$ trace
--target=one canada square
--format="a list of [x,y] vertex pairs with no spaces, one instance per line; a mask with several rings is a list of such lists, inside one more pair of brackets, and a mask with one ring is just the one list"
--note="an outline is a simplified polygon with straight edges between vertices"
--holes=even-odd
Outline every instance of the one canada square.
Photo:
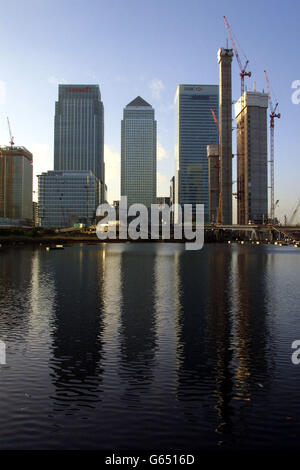
[[69,85],[61,84],[59,87],[59,98],[55,106],[54,154],[54,171],[91,171],[101,181],[101,192],[103,201],[105,183],[104,152],[104,111],[99,86],[97,85]]
[[142,98],[138,96],[125,107],[123,111],[123,119],[121,123],[121,196],[126,196],[128,206],[137,203],[145,205],[149,210],[152,204],[156,204],[156,136],[157,130],[153,107]]

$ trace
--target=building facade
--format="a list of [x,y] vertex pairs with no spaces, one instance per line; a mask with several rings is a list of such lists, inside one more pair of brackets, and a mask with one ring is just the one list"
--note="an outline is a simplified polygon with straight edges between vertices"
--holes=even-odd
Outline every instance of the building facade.
[[248,224],[249,221],[256,223],[262,223],[267,221],[268,213],[268,202],[267,133],[267,118],[268,98],[268,94],[255,91],[247,91],[237,102],[235,106],[235,115],[237,123],[237,212],[238,224]]
[[10,224],[32,225],[32,192],[33,170],[32,164],[33,156],[25,147],[0,147],[0,217],[3,223]]
[[59,228],[64,227],[72,227],[76,223],[82,223],[88,226],[94,224],[96,219],[96,209],[100,203],[101,187],[99,179],[90,171],[49,171],[38,176],[39,208],[39,224],[43,227]]
[[212,108],[218,120],[218,115],[219,105],[218,101],[219,94],[217,85],[194,85],[182,84],[177,87],[175,98],[175,202],[181,205],[186,204],[193,204],[193,208],[198,204],[204,204],[205,218],[205,222],[209,222],[209,215],[208,176],[207,145],[218,142],[218,132],[210,110]]
[[129,206],[135,203],[140,203],[150,208],[151,204],[156,204],[156,193],[157,189],[156,176],[157,126],[155,118],[154,110],[151,105],[138,96],[123,109],[123,119],[121,123],[121,196],[127,196],[127,202]]
[[54,148],[54,171],[91,171],[100,180],[102,191],[102,201],[104,201],[105,177],[104,154],[104,110],[99,87],[98,85],[59,85],[59,98],[55,105]]
[[220,190],[221,194],[219,216],[220,222],[226,224],[232,224],[232,90],[231,67],[233,56],[233,50],[231,49],[220,48],[218,52],[219,74],[219,102],[220,118],[219,122],[220,138],[219,146],[220,160]]
[[213,144],[207,145],[208,169],[208,178],[209,200],[209,222],[214,223],[220,223],[220,220],[218,220],[218,216],[220,211],[221,202],[220,197],[220,172],[219,149],[219,145]]

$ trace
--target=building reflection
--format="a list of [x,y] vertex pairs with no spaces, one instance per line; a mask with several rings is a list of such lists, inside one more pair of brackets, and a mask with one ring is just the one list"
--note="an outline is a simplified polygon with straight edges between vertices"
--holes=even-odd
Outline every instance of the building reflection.
[[55,411],[63,411],[72,413],[78,410],[83,407],[93,407],[94,402],[101,400],[99,389],[102,379],[101,357],[103,345],[104,313],[105,308],[103,291],[104,267],[103,251],[96,246],[74,246],[63,251],[65,252],[50,252],[50,261],[54,273],[55,281],[56,300],[52,328],[52,351],[51,362],[52,378],[56,391],[54,397]]
[[231,365],[232,357],[231,339],[232,325],[232,281],[231,250],[221,245],[216,245],[209,251],[208,270],[209,285],[208,288],[208,306],[207,310],[208,324],[208,329],[211,345],[211,358],[214,364],[215,374],[215,391],[216,401],[215,408],[217,412],[217,425],[215,431],[219,434],[227,434],[231,432],[232,426],[233,408],[231,404],[233,388],[233,374]]
[[2,341],[8,335],[12,341],[14,337],[21,338],[29,331],[29,323],[28,319],[30,310],[31,300],[31,286],[33,263],[34,249],[30,247],[19,249],[15,247],[5,247],[1,253],[0,274],[0,328]]
[[171,402],[177,391],[178,387],[178,374],[177,374],[179,363],[178,357],[179,341],[179,326],[180,304],[178,295],[179,291],[178,287],[180,282],[176,268],[178,258],[181,252],[180,247],[172,245],[159,245],[156,250],[155,267],[155,282],[154,286],[155,298],[154,306],[156,322],[156,328],[157,342],[159,346],[156,351],[155,382],[155,386],[162,391],[163,399],[166,398],[166,407]]
[[218,443],[222,444],[226,436],[236,432],[237,420],[239,415],[242,423],[242,407],[257,397],[259,390],[268,393],[270,366],[268,349],[272,343],[267,319],[266,266],[267,258],[265,253],[253,253],[249,247],[228,247],[223,245],[207,246],[201,252],[192,254],[185,252],[175,260],[175,266],[178,297],[177,344],[178,367],[177,398],[183,404],[186,417],[191,424],[199,428],[199,435],[203,432],[201,422],[211,423],[211,427],[218,436]]
[[257,391],[258,386],[264,388],[268,385],[269,379],[270,364],[267,363],[270,358],[268,350],[272,342],[270,335],[271,333],[268,322],[268,304],[266,275],[268,259],[268,255],[264,247],[258,248],[260,252],[254,253],[250,246],[236,250],[232,258],[233,270],[235,274],[234,305],[234,330],[236,355],[235,380],[237,388],[237,399],[245,401],[250,401]]
[[139,403],[142,394],[150,392],[149,387],[153,380],[153,369],[155,357],[155,351],[157,347],[156,320],[153,307],[155,300],[154,294],[155,272],[155,254],[148,246],[133,244],[123,248],[121,255],[121,276],[122,310],[120,318],[120,362],[119,375],[123,382],[123,400],[127,400],[129,406],[135,406]]

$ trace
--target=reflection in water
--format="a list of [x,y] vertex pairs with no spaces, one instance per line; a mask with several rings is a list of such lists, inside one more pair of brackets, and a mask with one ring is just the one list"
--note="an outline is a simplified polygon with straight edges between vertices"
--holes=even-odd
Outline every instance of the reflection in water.
[[[181,244],[115,244],[76,246],[60,251],[47,251],[40,249],[7,249],[1,253],[0,274],[0,338],[8,343],[8,365],[0,369],[0,401],[6,405],[0,408],[0,448],[183,449],[258,447],[279,445],[296,446],[300,427],[300,411],[298,396],[299,376],[286,351],[293,340],[300,337],[299,315],[293,302],[299,291],[297,284],[298,258],[288,250],[277,251],[274,247],[250,247],[209,245],[199,252],[186,252]],[[288,294],[285,300],[279,298],[286,289]]]
[[[232,422],[233,408],[231,404],[233,386],[231,361],[232,361],[231,335],[232,323],[232,280],[231,253],[229,250],[224,250],[223,246],[216,246],[214,251],[209,252],[208,272],[209,280],[209,284],[208,291],[209,295],[208,306],[208,323],[209,335],[211,339],[212,348],[214,348],[215,374],[216,390],[215,388],[216,402],[216,408],[218,415],[218,423],[216,429],[216,433],[225,435],[231,432],[232,426]],[[223,442],[219,440],[219,445]]]
[[78,412],[82,407],[93,407],[95,402],[101,400],[99,389],[102,373],[101,354],[103,343],[102,337],[104,301],[103,292],[103,260],[101,250],[84,250],[83,246],[65,250],[64,257],[58,251],[52,256],[55,282],[56,300],[52,334],[53,340],[53,355],[51,359],[51,365],[53,381],[57,391],[54,396],[54,412],[61,411],[70,413]]
[[158,346],[156,352],[156,367],[155,371],[156,379],[155,384],[168,394],[175,394],[178,387],[177,379],[178,357],[177,353],[179,345],[178,331],[179,327],[178,323],[180,306],[178,296],[178,273],[176,269],[176,259],[179,255],[178,250],[172,246],[167,249],[164,246],[157,250],[157,254],[155,260],[155,283],[154,287],[155,293],[155,301],[154,306],[156,321],[156,333]]
[[147,253],[139,252],[139,249],[135,250],[133,245],[127,250],[122,251],[121,256],[121,270],[122,282],[121,286],[122,296],[122,311],[120,321],[120,343],[121,353],[120,376],[123,382],[124,392],[123,399],[127,402],[129,406],[134,406],[140,402],[142,394],[146,392],[153,379],[153,366],[157,344],[156,331],[156,322],[155,313],[153,308],[154,300],[154,274],[155,256],[151,253]]
[[234,317],[236,358],[235,362],[236,376],[235,381],[237,389],[237,399],[246,401],[250,401],[258,383],[265,387],[269,378],[268,373],[267,350],[271,342],[269,328],[267,321],[268,311],[268,302],[265,282],[266,280],[267,254],[263,251],[259,257],[253,255],[251,250],[241,251],[233,254],[232,261],[235,277],[234,306],[235,306]]
[[30,302],[30,288],[32,268],[32,248],[27,249],[22,249],[8,250],[0,253],[0,323],[1,339],[18,338],[22,338],[24,333],[28,332],[28,318]]

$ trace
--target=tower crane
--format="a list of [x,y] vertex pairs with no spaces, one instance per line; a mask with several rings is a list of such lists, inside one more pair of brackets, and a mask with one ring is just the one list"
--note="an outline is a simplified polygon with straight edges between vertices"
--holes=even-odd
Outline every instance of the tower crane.
[[245,64],[243,65],[235,42],[234,37],[227,19],[226,16],[223,16],[226,28],[227,29],[234,53],[240,69],[241,87],[241,113],[240,122],[237,126],[237,131],[240,136],[239,144],[237,150],[237,166],[238,180],[237,189],[238,219],[238,223],[247,223],[248,213],[248,203],[247,201],[248,197],[247,188],[245,187],[246,181],[245,176],[247,172],[245,157],[245,117],[243,113],[244,105],[245,77],[251,77],[251,72],[246,70],[249,62],[244,53],[245,59]]
[[213,108],[210,108],[210,111],[214,120],[217,130],[218,134],[218,138],[220,137],[219,126],[219,124],[214,111]]
[[14,145],[14,137],[12,135],[10,123],[8,116],[7,119],[8,126],[10,137],[10,141],[11,149]]
[[299,201],[298,201],[296,206],[291,216],[289,221],[289,225],[292,225],[299,209],[300,207],[300,198]]
[[249,61],[245,55],[246,61],[244,66],[243,66],[237,49],[231,29],[227,19],[226,16],[223,16],[224,22],[229,35],[232,46],[233,49],[240,69],[241,85],[241,97],[243,96],[244,90],[244,80],[245,76],[251,77],[251,73],[250,71],[246,71]]
[[275,118],[280,118],[281,114],[276,112],[278,106],[278,102],[273,106],[272,96],[268,76],[266,70],[264,72],[266,83],[268,94],[268,99],[270,107],[270,177],[271,181],[270,188],[271,192],[270,197],[270,217],[272,222],[274,222],[275,213],[274,198],[274,124]]
[[[219,197],[217,215],[217,223],[221,223],[222,219],[222,189],[220,181],[220,163],[218,163],[219,179]],[[212,115],[213,119],[215,123],[218,135],[218,148],[221,148],[219,147],[220,143],[220,136],[219,123],[214,111],[213,108],[210,108],[210,111]]]
[[9,199],[8,197],[9,203],[9,211],[10,217],[12,217],[13,203],[13,155],[12,151],[14,144],[14,138],[12,135],[10,123],[9,119],[7,116],[8,130],[9,128],[10,139],[11,153],[9,161]]

